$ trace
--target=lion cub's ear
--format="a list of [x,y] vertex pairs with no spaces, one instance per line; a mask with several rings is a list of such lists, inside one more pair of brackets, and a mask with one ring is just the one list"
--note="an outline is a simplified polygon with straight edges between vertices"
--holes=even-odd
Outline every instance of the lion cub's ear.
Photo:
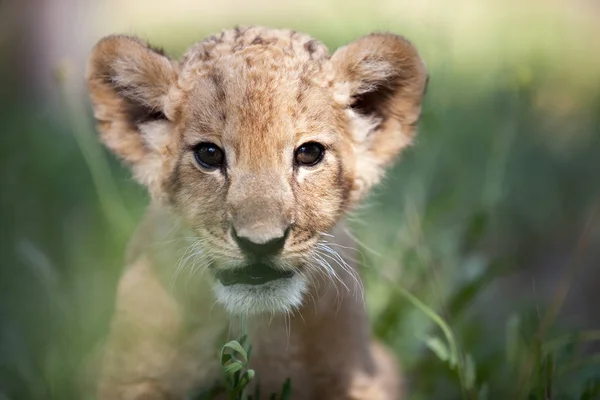
[[336,97],[346,105],[352,126],[352,132],[356,150],[356,178],[352,196],[353,200],[359,200],[371,186],[380,180],[386,166],[391,163],[402,149],[411,143],[421,111],[421,104],[428,78],[425,66],[414,46],[402,37],[391,34],[370,34],[337,50],[331,58],[336,74]]
[[175,82],[177,75],[174,63],[160,52],[153,49],[139,39],[125,36],[108,36],[97,43],[93,50],[87,65],[86,78],[96,120],[104,143],[116,154],[133,167],[137,179],[150,186],[157,175],[160,159],[160,151],[167,141],[171,131],[170,115],[166,112],[165,103],[171,85]]

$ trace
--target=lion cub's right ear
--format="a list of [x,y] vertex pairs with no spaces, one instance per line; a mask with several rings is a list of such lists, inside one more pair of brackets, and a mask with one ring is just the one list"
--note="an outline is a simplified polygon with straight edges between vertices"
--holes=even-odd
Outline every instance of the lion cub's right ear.
[[176,65],[161,52],[153,49],[137,38],[124,36],[108,36],[97,43],[93,50],[87,65],[86,78],[89,92],[94,109],[94,115],[103,140],[107,147],[133,167],[136,177],[145,184],[152,185],[150,181],[157,171],[152,171],[153,165],[158,168],[160,147],[165,143],[172,129],[170,121],[173,116],[168,115],[165,102],[170,88],[177,78]]

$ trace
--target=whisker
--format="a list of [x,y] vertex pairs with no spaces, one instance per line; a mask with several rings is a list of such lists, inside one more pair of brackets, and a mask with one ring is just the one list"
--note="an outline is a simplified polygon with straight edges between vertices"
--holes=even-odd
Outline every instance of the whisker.
[[[322,256],[326,255],[322,253],[317,250],[315,250],[315,254],[314,255],[321,264],[328,272],[330,276],[331,277],[335,278],[339,283],[345,287],[348,292],[350,291],[350,290],[347,285],[343,281],[335,271],[335,270]],[[337,289],[337,285],[333,285],[336,287]]]
[[320,232],[322,231],[318,232],[320,235],[329,237],[334,238],[335,236],[333,234],[325,232]]
[[338,311],[342,303],[341,302],[342,298],[339,289],[334,280],[335,279],[343,284],[349,292],[349,290],[347,287],[335,272],[335,271],[327,261],[325,260],[313,249],[312,258],[322,268],[317,268],[314,270],[322,275],[332,283],[327,286],[326,293],[322,296],[325,297],[329,292],[330,287],[333,286],[336,292],[335,298],[338,304]]
[[328,240],[320,240],[317,246],[320,244],[323,244],[327,246],[331,246],[338,247],[342,249],[347,250],[358,253],[361,257],[360,261],[354,256],[350,256],[352,257],[351,261],[356,263],[361,262],[362,263],[365,259],[364,255],[359,249],[352,247],[341,245],[337,243],[326,241]]
[[177,279],[183,268],[184,264],[183,262],[184,258],[186,258],[188,253],[193,252],[198,243],[194,242],[185,249],[185,250],[178,259],[178,260],[175,265],[175,270],[171,278],[171,280],[170,285],[172,291],[173,289]]
[[291,311],[287,310],[284,315],[284,323],[286,331],[287,337],[286,348],[286,352],[288,351],[291,334],[291,319],[290,312]]
[[320,243],[316,246],[326,252],[325,253],[319,252],[321,254],[326,257],[327,257],[336,262],[340,267],[345,272],[354,280],[355,284],[354,288],[354,292],[355,298],[358,294],[357,290],[359,290],[361,295],[361,300],[364,300],[364,290],[361,279],[355,269],[352,268],[339,254],[339,253],[322,243]]

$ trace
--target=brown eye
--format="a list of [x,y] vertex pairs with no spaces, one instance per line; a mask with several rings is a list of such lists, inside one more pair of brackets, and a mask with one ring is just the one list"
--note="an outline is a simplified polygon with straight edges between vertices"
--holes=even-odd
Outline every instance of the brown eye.
[[307,166],[311,166],[315,165],[322,160],[325,151],[324,147],[320,144],[315,142],[308,142],[298,147],[295,153],[295,161],[300,165]]
[[222,166],[224,162],[224,154],[222,150],[216,145],[212,143],[206,142],[197,145],[194,149],[194,155],[197,162],[203,167],[210,169],[218,168]]

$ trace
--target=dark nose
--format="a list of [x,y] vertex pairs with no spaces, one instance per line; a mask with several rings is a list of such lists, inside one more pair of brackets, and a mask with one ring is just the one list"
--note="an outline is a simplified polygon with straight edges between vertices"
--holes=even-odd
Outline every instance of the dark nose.
[[263,243],[259,243],[250,239],[250,238],[243,236],[239,236],[235,229],[232,230],[232,235],[241,250],[249,256],[258,257],[266,257],[274,255],[280,252],[283,248],[289,233],[289,228],[285,230],[283,235],[279,237],[273,238]]

